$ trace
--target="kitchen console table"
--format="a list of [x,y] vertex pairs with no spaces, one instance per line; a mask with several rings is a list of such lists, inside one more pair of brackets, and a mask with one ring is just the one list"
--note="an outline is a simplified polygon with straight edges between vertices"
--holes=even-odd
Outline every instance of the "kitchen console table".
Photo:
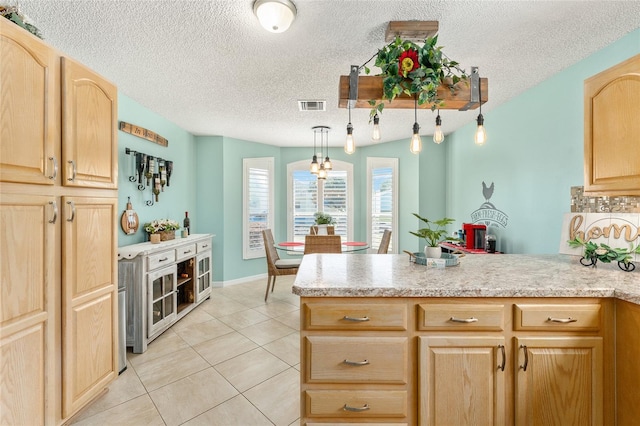
[[[432,269],[409,262],[404,255],[372,255],[348,256],[317,254],[304,256],[292,290],[301,297],[301,425],[381,423],[410,425],[467,424],[615,424],[615,417],[631,419],[640,416],[636,383],[640,378],[637,360],[640,338],[634,330],[640,322],[640,289],[637,273],[625,273],[608,264],[589,269],[580,265],[577,257],[514,255],[464,257],[456,268]],[[625,342],[614,341],[615,333],[625,338]]]
[[210,296],[212,281],[212,234],[195,234],[187,237],[166,241],[156,244],[146,242],[118,248],[118,279],[125,284],[127,306],[126,345],[132,347],[135,354],[145,352],[148,344],[163,332]]

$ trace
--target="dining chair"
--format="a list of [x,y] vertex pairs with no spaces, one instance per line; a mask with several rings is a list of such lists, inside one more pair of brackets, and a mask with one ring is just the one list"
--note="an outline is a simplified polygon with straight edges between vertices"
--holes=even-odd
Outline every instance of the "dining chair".
[[262,232],[266,255],[266,259],[268,271],[268,278],[265,296],[265,302],[267,301],[269,294],[269,289],[271,286],[271,292],[273,292],[275,285],[276,277],[283,275],[296,275],[302,259],[280,259],[275,246],[271,229],[265,229]]
[[[310,227],[310,235],[320,235],[318,229],[319,229],[317,225],[314,225]],[[335,227],[332,225],[327,225],[326,230],[327,228],[327,235],[335,235]]]
[[341,235],[306,235],[305,238],[304,254],[319,253],[342,253],[341,240]]
[[380,254],[387,254],[391,236],[391,230],[387,229],[386,229],[383,234],[377,253]]

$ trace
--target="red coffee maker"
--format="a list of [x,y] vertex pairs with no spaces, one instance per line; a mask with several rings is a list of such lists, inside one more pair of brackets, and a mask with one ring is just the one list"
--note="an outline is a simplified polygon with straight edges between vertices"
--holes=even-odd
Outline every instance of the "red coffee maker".
[[484,249],[485,238],[486,230],[486,225],[476,224],[471,224],[463,223],[463,229],[465,237],[465,242],[464,247],[467,249]]

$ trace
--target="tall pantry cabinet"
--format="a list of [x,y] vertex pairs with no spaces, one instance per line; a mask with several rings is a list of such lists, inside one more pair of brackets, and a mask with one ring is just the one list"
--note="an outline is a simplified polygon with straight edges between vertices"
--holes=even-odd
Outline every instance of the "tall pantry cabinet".
[[117,114],[117,90],[115,86],[85,67],[62,54],[6,19],[0,20],[0,192],[0,424],[38,424],[55,425],[63,423],[104,390],[117,376]]

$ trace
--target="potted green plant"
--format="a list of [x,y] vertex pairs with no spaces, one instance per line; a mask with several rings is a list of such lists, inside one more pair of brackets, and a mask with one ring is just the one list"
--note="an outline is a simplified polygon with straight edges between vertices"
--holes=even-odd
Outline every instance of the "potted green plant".
[[[143,225],[144,230],[149,234],[149,240],[153,243],[162,241],[173,240],[175,237],[175,230],[180,229],[180,224],[176,221],[165,219],[156,219]],[[151,237],[155,235],[159,237]]]
[[426,224],[426,227],[419,229],[416,231],[409,231],[411,234],[424,239],[426,243],[425,252],[426,257],[431,258],[441,258],[441,248],[438,244],[445,239],[447,232],[444,227],[454,222],[454,219],[449,218],[445,218],[433,221],[423,217],[415,213],[412,214]]
[[317,235],[328,235],[327,227],[330,225],[335,225],[335,220],[332,216],[327,213],[321,212],[316,212],[314,215],[315,220],[315,224],[318,230]]

